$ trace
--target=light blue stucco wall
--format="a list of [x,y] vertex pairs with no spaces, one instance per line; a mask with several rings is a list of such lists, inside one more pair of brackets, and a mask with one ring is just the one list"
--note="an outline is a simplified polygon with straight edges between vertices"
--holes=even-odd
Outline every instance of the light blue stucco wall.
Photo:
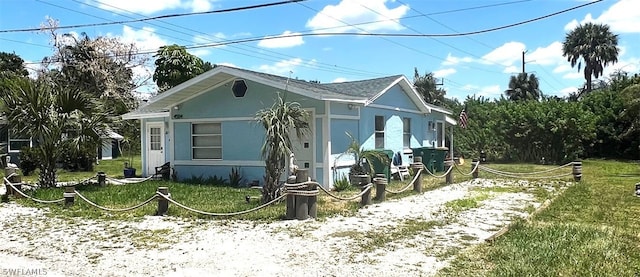
[[[232,93],[230,84],[218,87],[178,105],[180,109],[172,109],[172,117],[177,114],[179,118],[172,121],[175,138],[174,166],[179,179],[194,177],[209,177],[215,175],[226,178],[233,167],[238,168],[246,182],[257,180],[262,184],[264,173],[264,164],[260,151],[265,138],[263,127],[253,119],[258,110],[271,107],[277,96],[276,89],[255,82],[247,81],[248,89],[244,97],[236,98]],[[220,122],[222,130],[222,160],[202,161],[192,159],[191,125],[198,122]],[[286,102],[299,102],[303,108],[310,109],[314,112],[312,120],[314,129],[311,133],[314,137],[316,150],[316,162],[322,162],[322,115],[324,111],[324,102],[289,92],[285,93],[279,92]],[[322,168],[314,170],[321,172],[314,177],[320,182],[322,177]]]

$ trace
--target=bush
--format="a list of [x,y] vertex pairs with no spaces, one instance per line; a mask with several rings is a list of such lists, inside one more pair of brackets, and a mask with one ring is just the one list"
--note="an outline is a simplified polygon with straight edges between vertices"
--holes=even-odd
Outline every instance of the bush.
[[234,167],[235,168],[232,168],[230,173],[229,174],[229,185],[233,187],[238,188],[242,186],[243,177],[240,174],[238,169]]
[[28,176],[35,171],[35,169],[39,167],[39,157],[37,148],[23,147],[20,151],[20,158],[19,167],[21,171],[24,176]]
[[351,184],[348,179],[345,175],[342,175],[340,178],[336,179],[334,185],[334,189],[337,191],[341,191],[349,189],[351,186]]
[[61,165],[62,169],[69,171],[93,171],[94,165],[95,151],[86,147],[80,149],[75,151],[70,147],[65,147],[62,152],[60,160]]
[[216,175],[215,175],[211,177],[205,178],[201,175],[202,176],[196,176],[192,175],[191,177],[183,180],[184,183],[191,184],[201,185],[222,186],[228,186],[229,184],[226,179],[223,178]]

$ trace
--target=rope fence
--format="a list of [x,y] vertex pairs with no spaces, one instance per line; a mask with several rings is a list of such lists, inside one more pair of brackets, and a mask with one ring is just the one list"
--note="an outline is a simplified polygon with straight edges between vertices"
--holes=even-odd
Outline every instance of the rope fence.
[[[140,208],[157,199],[158,205],[156,215],[165,215],[168,211],[169,203],[191,212],[208,216],[236,216],[258,211],[276,203],[286,197],[286,218],[291,219],[295,218],[300,220],[317,217],[317,197],[321,190],[330,197],[342,201],[351,201],[361,197],[361,206],[371,205],[371,193],[375,183],[376,189],[376,199],[381,202],[385,200],[385,193],[396,194],[402,193],[413,187],[413,192],[422,193],[423,176],[425,172],[431,176],[437,178],[445,177],[447,185],[453,182],[453,172],[454,166],[459,173],[477,178],[480,170],[500,176],[512,178],[560,178],[573,175],[575,181],[580,181],[582,174],[582,163],[578,161],[573,162],[553,168],[534,172],[509,172],[491,168],[480,164],[476,159],[472,161],[472,169],[470,173],[463,173],[452,160],[445,161],[445,172],[441,175],[437,175],[430,171],[426,165],[422,163],[422,157],[415,157],[412,167],[416,173],[408,184],[399,190],[395,191],[386,188],[387,178],[380,175],[373,179],[373,184],[370,175],[358,176],[361,191],[356,195],[345,197],[334,194],[320,184],[308,178],[308,169],[299,169],[284,186],[280,195],[256,207],[241,211],[225,213],[205,211],[190,207],[173,199],[168,191],[168,187],[159,187],[155,193],[144,201],[131,207],[121,208],[112,208],[100,205],[92,201],[75,189],[74,185],[64,187],[63,199],[45,200],[35,198],[25,193],[21,189],[22,183],[14,181],[20,177],[14,173],[3,178],[6,189],[5,198],[10,192],[15,196],[20,196],[41,204],[52,204],[64,202],[65,206],[73,205],[76,196],[91,206],[98,209],[111,212],[126,212]],[[120,180],[108,177],[102,172],[96,175],[81,181],[76,184],[82,184],[97,177],[99,185],[105,185],[107,180],[115,183],[130,184],[143,182],[148,180],[152,177],[132,181]],[[549,176],[535,176],[560,170],[572,166],[572,171]]]

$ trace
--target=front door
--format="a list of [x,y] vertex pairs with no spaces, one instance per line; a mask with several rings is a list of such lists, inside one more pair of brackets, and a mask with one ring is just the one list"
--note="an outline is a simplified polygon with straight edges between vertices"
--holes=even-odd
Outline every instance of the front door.
[[302,138],[298,138],[295,133],[295,130],[291,130],[290,137],[292,145],[292,151],[295,156],[295,164],[301,169],[308,169],[309,177],[314,178],[315,174],[315,171],[313,159],[314,147],[313,148],[314,126],[314,116],[313,111],[307,110],[309,113],[309,129],[306,133]]
[[155,168],[164,164],[165,163],[164,146],[164,123],[151,123],[147,124],[146,133],[146,147],[147,167],[146,169],[147,175],[151,175],[155,173]]

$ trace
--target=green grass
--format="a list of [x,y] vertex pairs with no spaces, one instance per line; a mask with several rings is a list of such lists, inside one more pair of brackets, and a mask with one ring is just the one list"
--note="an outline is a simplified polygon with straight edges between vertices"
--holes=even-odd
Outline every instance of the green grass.
[[469,197],[455,200],[451,201],[445,203],[445,207],[446,207],[457,213],[467,210],[479,207],[482,201],[486,200],[491,196],[487,193],[480,193]]
[[[640,180],[640,165],[636,162],[628,162],[597,160],[583,161],[583,180],[567,190],[556,198],[548,208],[537,214],[528,222],[522,220],[512,225],[509,231],[491,244],[484,244],[476,247],[457,256],[450,266],[438,273],[442,276],[637,276],[640,272],[640,202],[640,198],[633,195],[634,184]],[[491,167],[509,169],[514,172],[526,168],[532,169],[537,167],[518,165],[510,169],[509,165],[491,165]]]

